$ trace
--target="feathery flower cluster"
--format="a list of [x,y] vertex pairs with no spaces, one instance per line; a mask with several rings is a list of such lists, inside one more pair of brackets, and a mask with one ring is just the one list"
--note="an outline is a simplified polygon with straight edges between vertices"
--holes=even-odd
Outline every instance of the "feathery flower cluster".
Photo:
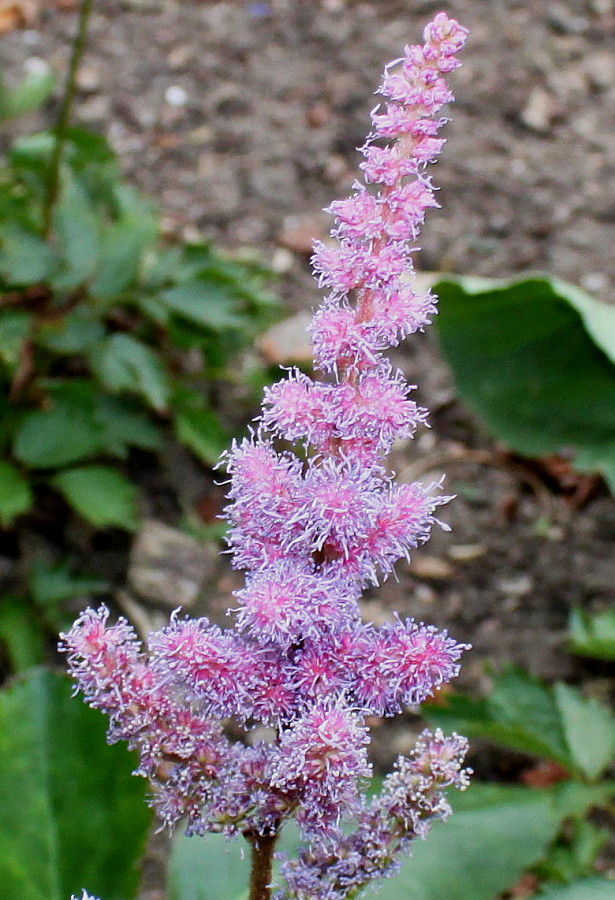
[[[279,898],[343,900],[369,881],[393,871],[398,854],[435,819],[448,815],[443,789],[466,786],[463,738],[423,734],[411,758],[400,762],[369,806],[361,800],[360,782],[369,775],[367,716],[389,716],[423,700],[457,674],[463,646],[435,628],[406,619],[375,627],[361,621],[358,602],[364,588],[391,574],[396,563],[428,538],[438,506],[448,499],[437,495],[438,485],[396,484],[383,463],[395,440],[411,437],[426,415],[409,397],[410,387],[382,354],[428,323],[436,300],[413,290],[410,255],[426,210],[437,205],[425,167],[441,150],[439,111],[452,97],[443,77],[457,67],[456,55],[467,32],[441,12],[425,30],[423,46],[407,47],[402,58],[387,66],[379,92],[386,101],[372,113],[373,130],[362,150],[365,184],[357,184],[351,198],[331,204],[333,243],[317,243],[312,261],[320,284],[330,291],[312,322],[315,365],[325,380],[319,381],[295,370],[265,392],[262,415],[250,437],[232,445],[224,460],[229,477],[229,544],[234,566],[246,571],[246,586],[237,592],[234,628],[227,630],[174,613],[167,628],[150,636],[145,650],[126,621],[110,624],[107,609],[86,610],[62,639],[72,673],[88,702],[111,716],[110,741],[125,740],[140,753],[139,773],[152,781],[154,808],[169,827],[183,818],[190,834],[218,830],[230,835],[275,835],[287,818],[295,816],[308,843],[300,858],[283,866],[287,884]],[[247,729],[262,722],[275,728],[275,740],[248,745],[228,739],[222,723],[231,717]],[[355,817],[355,831],[341,830],[342,818]],[[300,454],[279,448],[289,444],[302,447]]]

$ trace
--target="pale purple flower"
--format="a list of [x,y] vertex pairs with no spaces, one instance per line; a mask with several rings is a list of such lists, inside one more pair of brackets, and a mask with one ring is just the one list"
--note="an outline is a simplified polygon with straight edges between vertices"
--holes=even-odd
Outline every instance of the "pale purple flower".
[[[245,571],[245,585],[235,592],[232,629],[173,613],[169,626],[149,636],[146,652],[125,620],[110,625],[107,609],[85,610],[62,640],[72,674],[88,702],[110,716],[109,741],[125,740],[140,753],[138,773],[150,779],[154,809],[169,828],[183,818],[189,834],[213,831],[247,836],[276,835],[286,820],[294,816],[307,842],[298,858],[282,866],[287,885],[279,900],[344,900],[370,881],[394,872],[399,854],[435,820],[449,814],[443,790],[467,785],[464,739],[424,733],[409,759],[402,760],[370,804],[361,799],[362,780],[369,776],[367,717],[393,715],[426,699],[458,674],[460,656],[467,647],[432,626],[399,619],[376,628],[361,621],[359,602],[363,590],[391,574],[431,533],[439,506],[451,499],[439,493],[440,485],[397,484],[385,463],[394,442],[412,437],[427,415],[410,397],[412,388],[383,354],[429,322],[435,311],[435,297],[414,290],[411,253],[426,211],[437,205],[426,167],[440,151],[441,107],[453,98],[443,76],[455,69],[466,31],[442,13],[426,29],[424,46],[405,48],[404,57],[387,67],[379,93],[386,99],[372,113],[372,133],[362,149],[365,185],[355,184],[352,197],[331,203],[332,239],[315,245],[313,263],[320,284],[330,291],[311,323],[315,368],[324,381],[293,368],[265,393],[261,415],[247,439],[233,443],[221,462],[228,474],[228,545],[234,567]],[[249,745],[226,735],[224,726],[233,719],[233,731],[268,725],[272,737]]]

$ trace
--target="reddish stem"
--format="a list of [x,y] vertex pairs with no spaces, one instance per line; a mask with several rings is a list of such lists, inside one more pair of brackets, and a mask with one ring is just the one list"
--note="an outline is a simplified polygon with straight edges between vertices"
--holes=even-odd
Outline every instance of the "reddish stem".
[[249,900],[270,900],[271,896],[272,866],[273,862],[273,853],[278,834],[262,835],[247,831],[244,835],[251,846],[251,855],[252,867],[251,872]]

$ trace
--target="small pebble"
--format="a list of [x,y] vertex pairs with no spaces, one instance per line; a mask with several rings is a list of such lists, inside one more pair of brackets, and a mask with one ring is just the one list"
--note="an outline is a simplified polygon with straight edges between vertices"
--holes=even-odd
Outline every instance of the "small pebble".
[[186,104],[188,97],[187,91],[182,87],[178,85],[172,85],[165,92],[165,101],[171,106],[176,107],[180,107]]

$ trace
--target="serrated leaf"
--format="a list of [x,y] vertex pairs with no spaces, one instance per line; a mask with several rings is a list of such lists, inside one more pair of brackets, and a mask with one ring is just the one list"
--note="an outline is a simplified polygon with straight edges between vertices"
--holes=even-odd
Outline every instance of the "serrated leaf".
[[53,209],[52,216],[53,230],[62,266],[52,280],[53,287],[59,290],[72,290],[84,284],[93,274],[97,263],[100,235],[99,221],[91,202],[83,186],[75,177],[66,175],[60,196]]
[[556,761],[569,770],[575,767],[565,740],[558,709],[550,689],[526,673],[512,668],[494,678],[493,693],[487,699],[477,701],[452,694],[446,698],[446,706],[425,704],[422,708],[423,717],[432,725],[465,734],[470,737],[487,739],[512,749]]
[[440,312],[436,321],[441,346],[453,371],[460,396],[481,418],[494,436],[512,449],[529,457],[574,450],[574,466],[581,471],[600,472],[615,491],[615,365],[615,307],[599,303],[568,284],[545,278],[531,278],[516,282],[467,279],[441,281],[433,287],[440,298]]
[[115,297],[136,281],[140,269],[144,251],[157,235],[157,221],[152,218],[132,216],[112,224],[104,231],[100,247],[99,262],[96,274],[90,286],[90,292],[93,297],[104,299]]
[[133,402],[126,398],[101,395],[95,397],[94,405],[96,421],[100,424],[103,429],[102,441],[106,452],[125,458],[128,453],[128,448],[132,446],[151,451],[158,451],[162,449],[163,443],[160,429],[153,423],[145,410],[137,408]]
[[571,613],[569,623],[569,645],[571,652],[584,656],[601,659],[615,660],[615,609],[608,609],[589,617],[581,608],[574,608]]
[[101,715],[73,697],[71,684],[67,678],[38,670],[0,694],[0,879],[3,900],[65,900],[73,894],[80,896],[83,887],[106,900],[130,900],[135,896],[138,877],[136,863],[142,853],[151,816],[145,802],[146,782],[131,775],[137,760],[122,746],[109,747],[105,741],[106,723]]
[[56,257],[51,247],[40,237],[36,234],[25,230],[15,225],[7,225],[0,231],[0,274],[6,283],[13,286],[22,286],[33,285],[48,280],[53,273],[57,265]]
[[175,420],[175,429],[179,441],[187,446],[203,461],[209,465],[215,465],[219,460],[220,454],[227,448],[229,441],[229,436],[212,410],[203,407],[201,408],[185,408],[176,413]]
[[104,386],[112,392],[129,391],[140,394],[158,412],[165,411],[168,402],[170,389],[169,378],[161,361],[154,351],[140,341],[128,334],[112,334],[91,352],[90,361],[93,369]]
[[95,455],[101,450],[103,435],[103,428],[94,418],[92,410],[85,405],[75,405],[58,401],[49,409],[32,411],[24,416],[16,431],[13,446],[13,454],[21,462],[33,468],[54,468],[72,463]]
[[36,331],[36,343],[58,354],[67,354],[82,353],[89,349],[103,338],[105,331],[103,324],[90,308],[85,305],[81,305],[54,320],[41,323]]
[[85,466],[63,471],[54,476],[51,482],[64,496],[70,505],[89,522],[98,528],[113,527],[135,530],[138,526],[138,516],[136,504],[137,490],[135,486],[117,471],[105,466]]
[[194,323],[216,331],[241,328],[243,324],[242,317],[238,315],[237,304],[227,286],[220,286],[205,279],[195,279],[161,293],[159,299],[168,306],[170,310]]
[[593,698],[586,698],[577,690],[562,683],[556,683],[553,688],[554,696],[559,712],[565,737],[571,757],[574,761],[577,768],[590,780],[596,779],[615,758],[615,718],[608,708]]
[[20,515],[28,511],[32,504],[33,498],[30,487],[26,479],[13,464],[7,461],[0,460],[0,525],[9,526]]

